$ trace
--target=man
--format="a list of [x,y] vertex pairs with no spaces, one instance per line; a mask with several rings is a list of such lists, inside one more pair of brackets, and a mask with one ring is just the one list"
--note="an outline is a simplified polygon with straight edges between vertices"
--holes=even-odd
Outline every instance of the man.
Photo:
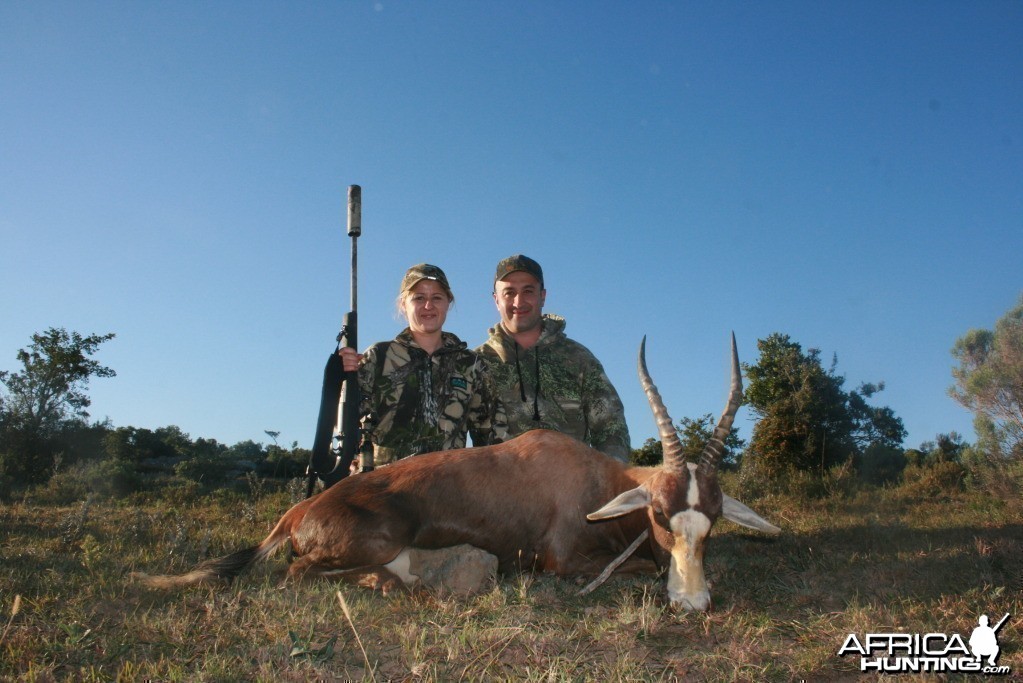
[[621,400],[599,362],[587,348],[564,335],[565,321],[560,316],[542,313],[546,295],[542,270],[536,261],[523,255],[514,255],[500,262],[496,269],[493,297],[501,319],[490,331],[489,340],[475,350],[489,364],[491,376],[506,413],[509,439],[532,429],[545,428],[566,433],[619,460],[627,462],[630,454],[630,441]]

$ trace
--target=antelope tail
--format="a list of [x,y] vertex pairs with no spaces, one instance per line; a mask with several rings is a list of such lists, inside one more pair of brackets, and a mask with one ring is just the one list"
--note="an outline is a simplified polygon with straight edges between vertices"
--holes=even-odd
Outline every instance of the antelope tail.
[[290,524],[283,523],[289,518],[285,517],[265,540],[258,545],[243,549],[222,557],[204,561],[188,572],[180,575],[149,575],[142,573],[131,573],[130,578],[152,588],[165,589],[181,588],[200,584],[215,583],[228,583],[254,563],[262,561],[290,538]]

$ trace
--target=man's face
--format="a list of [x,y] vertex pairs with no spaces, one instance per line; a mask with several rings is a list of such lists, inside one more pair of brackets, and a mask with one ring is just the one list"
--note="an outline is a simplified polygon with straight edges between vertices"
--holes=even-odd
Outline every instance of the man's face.
[[539,327],[546,293],[535,276],[523,271],[514,271],[495,284],[494,300],[501,317],[501,323],[507,332],[514,334],[531,331]]

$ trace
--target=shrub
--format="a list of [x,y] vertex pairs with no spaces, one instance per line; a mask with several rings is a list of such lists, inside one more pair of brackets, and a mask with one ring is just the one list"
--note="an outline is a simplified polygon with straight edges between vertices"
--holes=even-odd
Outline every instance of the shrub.
[[137,490],[141,483],[140,477],[130,464],[112,459],[98,461],[82,461],[57,472],[37,491],[40,496],[51,501],[65,503],[84,498],[90,495],[105,498],[126,496]]
[[188,507],[194,505],[202,494],[201,487],[198,482],[188,479],[177,478],[164,486],[160,494],[161,498],[173,506],[178,507]]
[[235,463],[230,459],[216,455],[209,455],[203,454],[183,461],[174,466],[174,471],[177,476],[193,481],[200,482],[207,486],[217,486],[226,483],[228,473],[234,469]]
[[908,495],[921,498],[947,497],[963,491],[967,472],[966,468],[958,462],[944,461],[946,462],[936,462],[929,466],[907,466],[903,473],[903,481],[902,490]]
[[858,488],[857,475],[850,459],[828,469],[822,475],[816,472],[798,470],[790,466],[773,475],[771,469],[758,467],[754,460],[744,458],[736,480],[738,488],[736,497],[746,500],[754,500],[770,496],[792,496],[802,499],[821,499],[836,495],[846,497],[855,493]]
[[44,439],[13,423],[10,416],[0,417],[0,475],[18,484],[34,484],[44,482],[50,477],[54,468],[54,447],[50,440]]
[[969,487],[982,490],[999,499],[1015,503],[1023,490],[1023,461],[1006,459],[986,454],[978,448],[972,447],[964,451],[962,461],[967,472],[966,483]]
[[855,467],[861,479],[870,484],[878,486],[898,481],[907,463],[906,453],[896,448],[880,443],[874,443],[869,446],[864,453],[855,457]]
[[282,478],[287,479],[304,476],[309,460],[309,451],[304,449],[297,449],[287,450],[272,446],[268,451],[266,459],[258,463],[257,473],[265,477]]

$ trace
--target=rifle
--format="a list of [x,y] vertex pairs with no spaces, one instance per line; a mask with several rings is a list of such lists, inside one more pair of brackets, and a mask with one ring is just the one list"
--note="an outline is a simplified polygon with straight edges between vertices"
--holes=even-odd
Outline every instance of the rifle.
[[1004,624],[1009,617],[1011,613],[1006,613],[1003,617],[992,629],[993,632],[997,632]]
[[[317,425],[308,469],[307,498],[312,495],[317,475],[324,483],[324,489],[328,488],[348,475],[360,445],[360,421],[359,408],[361,400],[357,371],[345,372],[338,351],[344,347],[357,348],[357,240],[361,233],[361,186],[351,185],[348,189],[348,216],[347,233],[351,238],[351,293],[350,310],[344,315],[342,327],[337,337],[337,346],[326,362]],[[335,426],[339,426],[339,446],[333,446]]]

